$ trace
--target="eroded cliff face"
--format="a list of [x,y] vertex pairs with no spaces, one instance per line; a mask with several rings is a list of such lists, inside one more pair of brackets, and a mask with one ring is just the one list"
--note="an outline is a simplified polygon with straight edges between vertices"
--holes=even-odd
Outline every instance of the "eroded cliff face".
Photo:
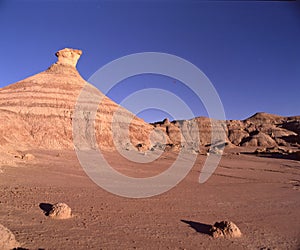
[[[300,147],[300,117],[284,117],[263,113],[258,113],[245,120],[218,121],[203,117],[194,118],[190,120],[174,121],[165,120],[153,124],[149,124],[140,119],[105,96],[97,89],[85,81],[77,71],[76,66],[82,52],[75,49],[63,49],[56,53],[58,60],[45,71],[8,86],[0,90],[0,148],[24,150],[33,149],[72,149],[76,146],[82,149],[99,147],[104,150],[113,150],[117,147],[123,149],[144,151],[149,149],[156,150],[178,150],[183,148],[191,152],[207,151],[209,146],[225,143],[229,146],[236,147],[248,146],[255,147],[276,147],[281,146],[292,147]],[[74,145],[74,138],[78,143]]]
[[[218,122],[214,125],[214,120],[204,117],[198,117],[190,120],[176,121],[170,122],[166,120],[162,122],[158,122],[152,125],[163,130],[168,136],[168,143],[178,148],[179,139],[179,130],[183,135],[183,144],[192,144],[199,141],[199,147],[207,147],[211,145],[211,143],[218,143],[218,137],[212,141],[212,130],[217,134],[225,133],[225,138],[224,142],[230,147],[279,147],[296,147],[300,148],[300,116],[289,117],[285,117],[264,113],[258,113],[245,120],[230,120],[222,122]],[[195,133],[198,127],[199,134]],[[196,126],[191,126],[191,124],[196,124]]]
[[[10,145],[21,150],[36,148],[47,149],[73,149],[73,131],[72,124],[74,117],[74,111],[77,100],[84,87],[89,86],[87,89],[98,96],[102,96],[101,103],[97,103],[92,99],[87,101],[92,105],[97,105],[97,113],[94,120],[96,138],[100,148],[110,150],[115,147],[112,136],[111,129],[111,121],[116,110],[120,110],[119,112],[124,121],[131,120],[131,131],[130,136],[133,146],[142,143],[149,146],[150,142],[148,138],[148,134],[154,127],[137,118],[132,114],[115,103],[89,84],[81,77],[76,68],[77,61],[82,53],[80,50],[68,49],[63,49],[56,53],[58,60],[45,71],[8,86],[4,88],[0,89],[0,142],[2,146]],[[86,127],[90,125],[86,123],[88,117],[84,118],[81,124]],[[89,131],[84,135],[85,139],[89,140]],[[119,143],[125,144],[129,142],[124,140],[119,140]]]
[[241,121],[227,121],[228,132],[229,134],[229,139],[234,145],[239,146],[251,146],[266,147],[287,146],[289,147],[294,146],[298,147],[300,144],[299,136],[300,132],[298,128],[300,121],[300,116],[289,117],[285,117],[264,113],[258,113],[245,120]]
[[189,120],[185,120],[173,121],[171,122],[167,119],[161,122],[154,123],[153,126],[157,129],[159,129],[165,133],[167,140],[168,148],[173,149],[178,149],[183,148],[189,151],[199,152],[203,152],[205,147],[209,148],[212,145],[218,145],[228,143],[227,133],[227,129],[225,121],[219,121],[204,117],[199,117]]

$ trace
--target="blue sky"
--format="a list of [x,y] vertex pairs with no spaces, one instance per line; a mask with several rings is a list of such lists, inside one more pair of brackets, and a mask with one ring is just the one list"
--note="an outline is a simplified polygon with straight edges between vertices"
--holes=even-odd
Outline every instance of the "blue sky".
[[[178,1],[156,0],[71,1],[26,1],[0,0],[0,28],[1,32],[0,47],[0,88],[42,71],[56,61],[55,52],[65,47],[82,48],[83,54],[77,66],[79,73],[86,79],[103,66],[113,60],[133,53],[153,51],[173,54],[188,60],[202,70],[214,85],[222,101],[227,119],[242,119],[261,111],[283,115],[300,115],[300,1],[214,1],[188,0]],[[118,102],[139,89],[155,87],[171,91],[184,100],[196,116],[207,115],[201,101],[182,83],[173,79],[156,75],[143,75],[130,78],[120,83],[108,93],[109,97]],[[163,119],[168,114],[151,110],[140,113],[141,117],[150,122]],[[182,119],[192,117],[174,117]]]

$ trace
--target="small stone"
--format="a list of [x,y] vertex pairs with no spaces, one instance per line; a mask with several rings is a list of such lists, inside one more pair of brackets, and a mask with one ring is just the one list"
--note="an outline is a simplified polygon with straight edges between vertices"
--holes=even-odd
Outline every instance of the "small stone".
[[242,234],[240,230],[233,222],[227,221],[223,221],[219,222],[216,222],[212,228],[211,231],[212,236],[215,238],[238,238],[242,236]]
[[215,155],[222,155],[223,154],[223,150],[220,149],[216,147],[211,147],[213,148],[209,149],[209,153]]
[[52,208],[49,212],[48,216],[55,219],[67,219],[72,217],[71,209],[67,204],[63,203],[57,203],[53,205],[52,204]]
[[29,161],[35,159],[35,156],[32,154],[28,154],[30,153],[24,155],[23,154],[22,159]]
[[256,154],[263,153],[264,153],[268,150],[265,148],[257,148],[254,153]]

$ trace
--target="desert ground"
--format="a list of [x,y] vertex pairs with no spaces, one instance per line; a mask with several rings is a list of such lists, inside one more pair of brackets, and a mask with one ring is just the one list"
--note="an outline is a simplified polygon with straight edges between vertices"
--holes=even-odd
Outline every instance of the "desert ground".
[[[300,218],[299,214],[300,200],[300,162],[293,160],[258,156],[250,154],[237,153],[237,151],[252,152],[252,148],[227,149],[217,169],[211,178],[205,184],[199,184],[198,178],[206,156],[199,155],[193,168],[184,180],[168,192],[151,198],[135,199],[119,197],[104,190],[91,181],[78,162],[75,152],[71,150],[37,150],[28,152],[36,157],[32,160],[19,159],[15,166],[2,165],[0,177],[1,193],[0,208],[0,223],[11,230],[23,249],[300,249]],[[139,177],[153,176],[169,167],[176,157],[175,152],[166,152],[154,163],[144,165],[131,163],[116,152],[106,152],[105,157],[115,169],[129,176]],[[209,233],[210,225],[223,220],[233,221],[241,230],[243,237],[234,239],[214,238]],[[41,208],[58,202],[64,202],[72,208],[73,218],[60,220],[47,217]]]

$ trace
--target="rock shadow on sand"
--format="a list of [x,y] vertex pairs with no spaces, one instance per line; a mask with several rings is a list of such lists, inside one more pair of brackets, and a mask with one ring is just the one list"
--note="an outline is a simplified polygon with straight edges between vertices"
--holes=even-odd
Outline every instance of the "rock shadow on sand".
[[49,216],[50,211],[52,210],[53,205],[48,203],[40,203],[39,206],[42,211],[43,209],[44,214],[47,216]]
[[183,220],[180,221],[187,224],[197,232],[200,233],[212,236],[211,229],[212,229],[212,225],[202,223],[198,222]]
[[250,155],[254,155],[258,157],[271,158],[282,159],[291,160],[300,161],[300,151],[296,151],[298,152],[285,153],[287,152],[241,152],[241,154]]

